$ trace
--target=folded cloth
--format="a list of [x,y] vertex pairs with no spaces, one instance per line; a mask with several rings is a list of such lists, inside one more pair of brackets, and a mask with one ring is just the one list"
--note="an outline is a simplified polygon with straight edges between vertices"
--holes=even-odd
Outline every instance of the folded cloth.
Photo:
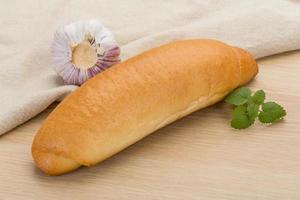
[[257,58],[300,48],[300,1],[274,0],[275,1],[264,0],[243,1],[227,0],[222,1],[216,0],[206,1],[198,0],[168,0],[164,1],[158,0],[145,1],[137,0],[101,0],[67,1],[55,0],[51,1],[29,0],[20,1],[2,0],[0,11],[0,20],[1,24],[0,37],[0,135],[35,116],[56,100],[61,99],[78,87],[74,86],[65,86],[61,80],[52,69],[50,50],[53,34],[58,26],[64,24],[82,19],[96,18],[101,20],[114,34],[122,49],[122,60],[126,59],[153,47],[178,39],[199,38],[213,38],[247,49]]

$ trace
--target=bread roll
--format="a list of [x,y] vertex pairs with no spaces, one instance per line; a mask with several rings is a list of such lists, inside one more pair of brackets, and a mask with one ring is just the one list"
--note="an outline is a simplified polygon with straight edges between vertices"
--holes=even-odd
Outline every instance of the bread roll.
[[150,50],[112,67],[94,77],[68,96],[57,107],[47,118],[35,137],[32,146],[32,154],[36,164],[41,170],[50,175],[57,175],[69,172],[81,166],[89,166],[94,165],[113,155],[162,127],[197,110],[213,104],[223,99],[229,92],[251,80],[258,72],[257,64],[251,55],[242,49],[229,46],[219,41],[199,39],[193,40],[177,41]]

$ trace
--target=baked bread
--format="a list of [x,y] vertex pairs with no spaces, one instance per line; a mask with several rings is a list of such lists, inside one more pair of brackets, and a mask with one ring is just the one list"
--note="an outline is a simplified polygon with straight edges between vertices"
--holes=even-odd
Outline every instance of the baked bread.
[[94,165],[113,155],[158,129],[197,110],[213,104],[223,99],[229,92],[251,80],[258,72],[257,64],[251,55],[242,49],[230,46],[218,41],[212,40],[196,39],[194,40],[177,41],[150,50],[112,67],[92,78],[75,91],[65,98],[47,118],[35,137],[32,146],[32,154],[36,164],[41,170],[50,175],[59,175],[73,170],[81,166],[89,166]]

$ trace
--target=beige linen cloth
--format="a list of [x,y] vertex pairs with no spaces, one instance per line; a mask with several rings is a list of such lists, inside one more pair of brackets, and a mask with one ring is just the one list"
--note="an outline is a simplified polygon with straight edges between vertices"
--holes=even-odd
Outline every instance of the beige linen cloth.
[[253,0],[249,1],[243,0],[212,0],[208,1],[200,0],[89,0],[53,0],[49,1],[39,0],[0,0],[0,135],[8,131],[33,117],[42,111],[53,102],[62,98],[76,88],[75,86],[64,86],[62,81],[52,69],[51,58],[49,48],[52,42],[53,34],[58,26],[64,24],[82,19],[96,18],[101,20],[114,34],[121,47],[123,60],[142,52],[152,47],[178,39],[197,38],[214,38],[247,49],[257,58],[286,51],[300,49],[300,1],[274,0]]

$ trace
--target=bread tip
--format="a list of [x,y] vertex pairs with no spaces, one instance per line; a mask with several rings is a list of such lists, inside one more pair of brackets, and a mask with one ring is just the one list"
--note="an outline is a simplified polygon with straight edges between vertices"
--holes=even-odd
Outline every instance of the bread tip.
[[241,81],[240,85],[244,85],[245,84],[255,77],[258,74],[259,70],[258,65],[255,59],[251,53],[245,50],[238,47],[234,47],[235,50],[239,58],[240,63],[241,75]]
[[53,154],[55,153],[39,151],[34,149],[32,151],[32,155],[36,164],[36,165],[40,170],[49,175],[54,176],[60,175],[74,170],[81,166],[80,165],[80,164],[71,159],[63,157],[64,156]]

